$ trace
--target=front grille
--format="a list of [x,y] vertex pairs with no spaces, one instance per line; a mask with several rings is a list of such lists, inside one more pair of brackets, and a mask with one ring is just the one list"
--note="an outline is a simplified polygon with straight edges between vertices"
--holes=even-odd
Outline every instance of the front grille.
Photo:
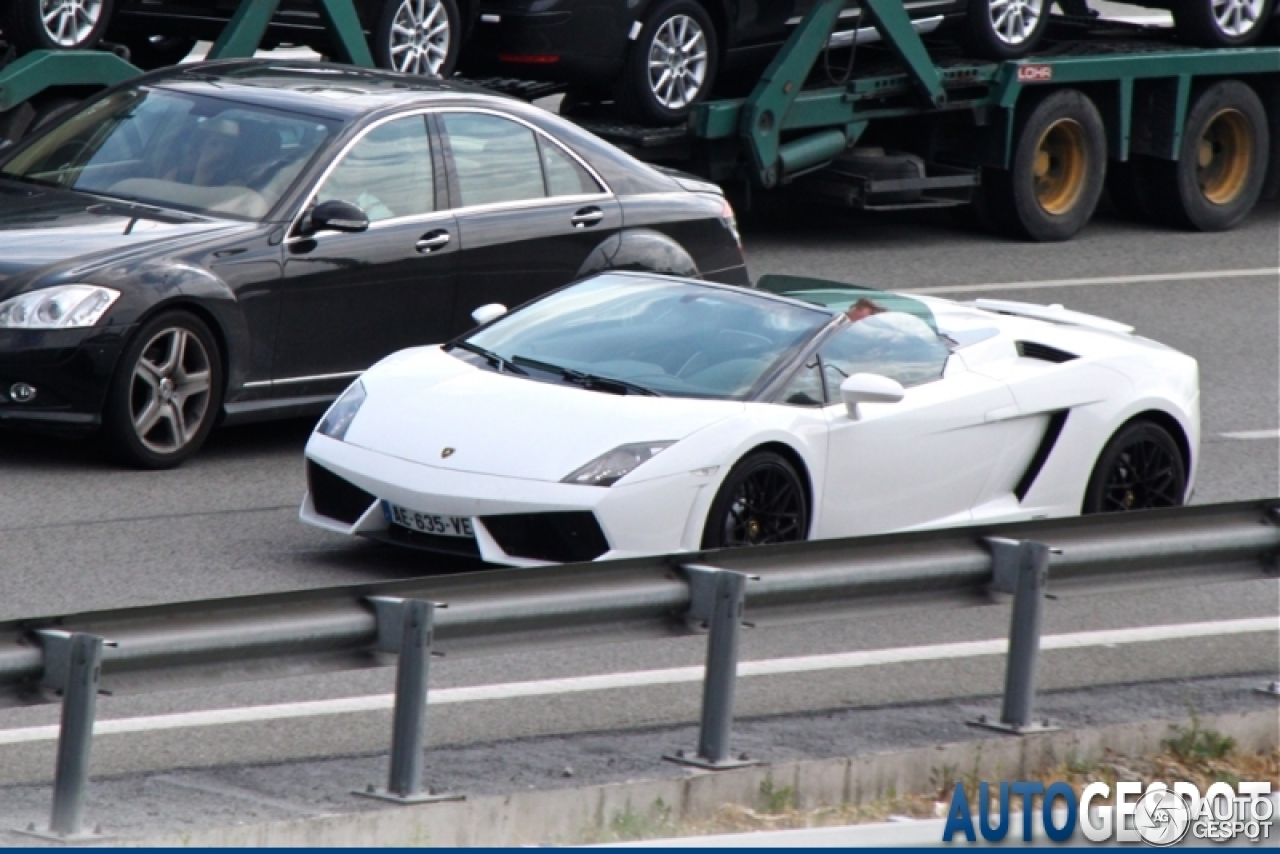
[[353,525],[369,508],[375,502],[375,497],[330,471],[308,459],[306,470],[308,486],[316,512],[320,515]]
[[482,517],[481,521],[503,550],[509,556],[564,563],[593,560],[609,550],[609,545],[594,515],[586,511],[503,515]]
[[479,558],[481,556],[476,540],[470,537],[451,537],[427,534],[392,523],[386,530],[365,533],[370,538],[403,546],[440,553]]
[[1063,363],[1079,358],[1074,354],[1041,343],[1026,341],[1017,341],[1016,345],[1019,356],[1055,363]]

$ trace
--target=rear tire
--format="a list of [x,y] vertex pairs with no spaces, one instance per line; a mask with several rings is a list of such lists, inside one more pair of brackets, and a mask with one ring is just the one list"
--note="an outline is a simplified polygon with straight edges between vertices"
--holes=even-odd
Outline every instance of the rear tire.
[[1093,214],[1103,189],[1107,165],[1105,132],[1102,119],[1092,101],[1079,91],[1064,88],[1045,97],[1020,121],[1014,137],[1014,151],[1010,170],[985,169],[978,204],[981,217],[1009,235],[1040,242],[1069,240],[1085,226]]
[[1261,194],[1269,155],[1268,119],[1259,97],[1246,84],[1229,79],[1210,86],[1191,104],[1177,161],[1148,158],[1143,161],[1142,189],[1150,198],[1150,210],[1166,225],[1197,231],[1221,231],[1235,226],[1250,212]]
[[675,124],[684,120],[694,104],[706,97],[714,85],[718,64],[718,38],[713,22],[703,6],[693,0],[667,0],[657,4],[643,25],[639,35],[629,46],[623,71],[616,85],[616,106],[623,116],[644,123]]
[[777,453],[762,451],[747,455],[735,465],[723,482],[708,512],[700,547],[707,549],[801,541],[808,538],[809,512],[804,486],[791,463]]
[[116,368],[103,415],[104,436],[113,455],[131,467],[154,470],[176,467],[197,451],[210,434],[221,405],[223,390],[223,372],[219,350],[213,334],[202,320],[187,311],[162,313],[143,325],[125,349]]
[[1100,454],[1087,486],[1081,513],[1087,514],[1182,506],[1186,487],[1186,471],[1178,445],[1165,429],[1150,421],[1135,421],[1120,429],[1107,443]]
[[6,37],[21,53],[37,50],[77,50],[93,48],[102,39],[112,14],[113,0],[5,0],[6,10],[3,26]]
[[1176,28],[1180,39],[1194,45],[1213,48],[1249,46],[1260,40],[1267,28],[1272,12],[1274,0],[1183,0],[1172,7]]

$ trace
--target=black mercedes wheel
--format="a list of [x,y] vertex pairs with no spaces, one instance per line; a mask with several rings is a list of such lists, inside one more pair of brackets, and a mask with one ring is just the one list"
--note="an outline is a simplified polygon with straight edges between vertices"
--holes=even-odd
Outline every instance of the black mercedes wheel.
[[617,84],[617,105],[625,116],[643,122],[674,124],[684,120],[696,102],[706,97],[714,83],[717,66],[718,40],[714,25],[703,6],[693,0],[667,0],[657,4],[644,23],[637,38],[631,43],[622,75]]
[[113,0],[6,0],[7,14],[4,20],[4,29],[8,40],[22,53],[35,50],[75,50],[92,48],[101,40],[111,17]]
[[121,40],[129,50],[129,62],[144,70],[152,70],[177,64],[187,57],[196,45],[196,39],[179,35],[162,35],[150,36],[131,35]]
[[1262,36],[1272,16],[1273,0],[1185,0],[1172,6],[1178,36],[1192,44],[1213,48],[1246,46],[1257,42]]
[[126,464],[145,469],[165,469],[179,465],[202,445],[211,430],[221,404],[222,368],[216,341],[204,321],[187,312],[165,313],[144,324],[126,349],[118,365],[104,413],[104,429],[112,451]]
[[981,58],[997,61],[1020,58],[1030,53],[1040,41],[1048,22],[1050,2],[1046,0],[970,0],[960,35],[965,46]]
[[386,0],[373,40],[374,59],[380,67],[417,75],[446,78],[452,75],[458,60],[462,36],[462,21],[455,0]]
[[1152,422],[1138,421],[1123,427],[1104,447],[1089,481],[1082,510],[1086,514],[1182,506],[1186,489],[1186,470],[1177,444],[1167,431]]
[[777,453],[761,452],[746,457],[735,466],[723,483],[710,508],[702,540],[702,548],[749,546],[807,540],[809,518],[805,490],[793,466]]

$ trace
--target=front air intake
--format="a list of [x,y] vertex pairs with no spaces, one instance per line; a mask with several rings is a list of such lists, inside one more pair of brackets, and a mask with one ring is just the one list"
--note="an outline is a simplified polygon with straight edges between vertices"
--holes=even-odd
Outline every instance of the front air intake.
[[308,459],[306,466],[307,481],[313,505],[318,514],[348,524],[354,524],[369,508],[375,502],[375,497],[330,471]]
[[560,563],[592,561],[609,550],[609,545],[593,513],[586,511],[502,515],[481,517],[481,521],[505,553],[511,556]]

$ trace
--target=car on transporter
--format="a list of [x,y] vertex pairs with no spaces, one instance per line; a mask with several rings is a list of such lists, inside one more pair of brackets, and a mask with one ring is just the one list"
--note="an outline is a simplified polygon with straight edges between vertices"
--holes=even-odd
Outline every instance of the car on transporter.
[[[695,103],[709,96],[727,71],[753,82],[813,4],[813,0],[535,0],[479,0],[479,19],[462,54],[459,66],[464,73],[556,81],[569,85],[569,103],[611,99],[623,114],[643,122],[674,123],[683,120]],[[1051,0],[902,0],[916,30],[959,42],[972,57],[996,61],[1021,58],[1034,51],[1048,27]],[[1245,46],[1259,40],[1274,11],[1275,0],[1138,0],[1139,4],[1172,10],[1180,41],[1208,47]],[[836,47],[878,40],[879,36],[855,0],[850,0],[830,41]],[[1087,13],[1086,0],[1062,4],[1078,14]]]
[[488,323],[443,345],[405,350],[382,361],[353,383],[321,420],[306,448],[308,491],[300,510],[302,521],[337,533],[516,566],[604,559],[1179,505],[1189,497],[1196,472],[1200,426],[1197,361],[1139,335],[1123,324],[1053,306],[981,300],[971,305],[791,277],[763,277],[757,289],[626,272],[598,274],[507,313],[489,306]]
[[749,282],[731,208],[714,185],[656,171],[547,111],[466,86],[406,75],[302,61],[241,60],[191,65],[152,73],[104,92],[0,154],[0,423],[71,434],[101,433],[124,462],[149,469],[176,465],[197,449],[216,424],[320,413],[354,378],[386,354],[410,346],[444,341],[472,327],[471,311],[487,303],[518,304],[603,269],[638,269],[743,284]]

